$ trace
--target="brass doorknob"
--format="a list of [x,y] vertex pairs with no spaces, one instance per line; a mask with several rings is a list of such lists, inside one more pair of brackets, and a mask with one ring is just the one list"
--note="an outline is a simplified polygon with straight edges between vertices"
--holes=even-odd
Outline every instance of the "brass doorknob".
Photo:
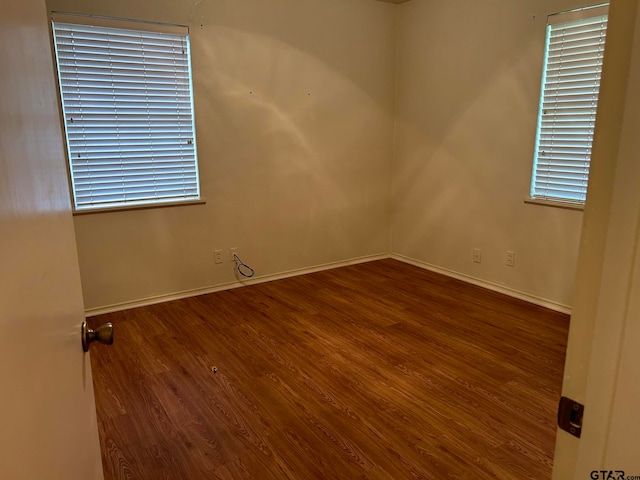
[[89,351],[90,344],[94,341],[108,345],[113,344],[114,337],[113,334],[113,326],[111,322],[106,323],[94,330],[89,328],[85,319],[82,324],[81,331],[82,347],[84,352]]

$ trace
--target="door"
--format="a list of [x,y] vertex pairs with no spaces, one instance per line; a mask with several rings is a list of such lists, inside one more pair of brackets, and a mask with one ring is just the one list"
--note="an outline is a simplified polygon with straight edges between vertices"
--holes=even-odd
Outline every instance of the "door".
[[637,87],[640,79],[640,18],[636,0],[614,0],[611,4],[607,45],[593,153],[593,167],[585,215],[563,387],[563,394],[585,404],[583,431],[580,440],[558,430],[553,479],[620,478],[614,471],[625,471],[626,475],[640,475],[640,458],[637,454],[637,433],[640,428],[640,415],[636,408],[640,403],[640,385],[638,345],[640,341],[640,235],[640,136],[640,98]]
[[54,77],[45,4],[44,0],[3,1],[0,19],[0,478],[4,480],[89,480],[102,478],[95,408],[89,355],[82,352],[80,333],[83,311],[78,267]]

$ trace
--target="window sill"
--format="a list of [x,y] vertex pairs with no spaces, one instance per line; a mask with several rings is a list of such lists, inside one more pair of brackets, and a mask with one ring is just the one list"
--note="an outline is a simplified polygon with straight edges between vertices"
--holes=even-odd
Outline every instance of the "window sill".
[[558,201],[550,200],[546,200],[535,198],[527,197],[524,201],[525,203],[530,204],[546,206],[557,208],[579,211],[584,211],[584,204],[579,204],[567,202]]
[[149,209],[187,206],[194,205],[202,205],[206,204],[206,199],[199,199],[197,200],[193,200],[170,202],[164,202],[141,204],[115,207],[99,208],[83,210],[74,210],[72,215],[78,216],[125,211]]

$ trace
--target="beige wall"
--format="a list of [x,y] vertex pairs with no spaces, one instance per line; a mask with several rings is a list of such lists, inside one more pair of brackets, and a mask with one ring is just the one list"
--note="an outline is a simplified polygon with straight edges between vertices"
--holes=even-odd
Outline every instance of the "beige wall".
[[[570,305],[581,229],[582,212],[523,203],[529,191],[543,56],[546,19],[548,14],[589,4],[571,0],[485,0],[481,2],[413,0],[400,6],[396,143],[393,182],[392,252],[432,265],[563,305]],[[515,267],[505,266],[506,250],[516,251]],[[482,264],[472,263],[473,248],[482,249]]]
[[[74,217],[85,300],[88,309],[232,282],[235,278],[227,249],[238,246],[241,258],[255,269],[260,276],[389,252],[390,172],[392,154],[396,5],[368,0],[256,0],[145,1],[115,0],[92,2],[77,0],[49,0],[48,7],[56,10],[188,24],[191,35],[196,125],[202,193],[207,205],[98,214]],[[225,264],[214,265],[214,250],[224,249]]]

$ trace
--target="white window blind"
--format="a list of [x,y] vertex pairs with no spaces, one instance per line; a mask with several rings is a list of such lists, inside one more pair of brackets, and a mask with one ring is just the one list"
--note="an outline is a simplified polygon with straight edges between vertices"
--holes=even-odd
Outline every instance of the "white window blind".
[[[607,26],[606,7],[552,16],[547,29],[547,41],[540,107],[534,157],[534,167],[531,194],[532,198],[570,203],[584,204],[586,198],[592,147]],[[588,18],[571,18],[576,16]]]
[[82,210],[199,199],[199,189],[192,95],[189,42],[186,27],[172,28],[170,32],[120,28],[59,21],[54,17],[53,30],[75,209]]

